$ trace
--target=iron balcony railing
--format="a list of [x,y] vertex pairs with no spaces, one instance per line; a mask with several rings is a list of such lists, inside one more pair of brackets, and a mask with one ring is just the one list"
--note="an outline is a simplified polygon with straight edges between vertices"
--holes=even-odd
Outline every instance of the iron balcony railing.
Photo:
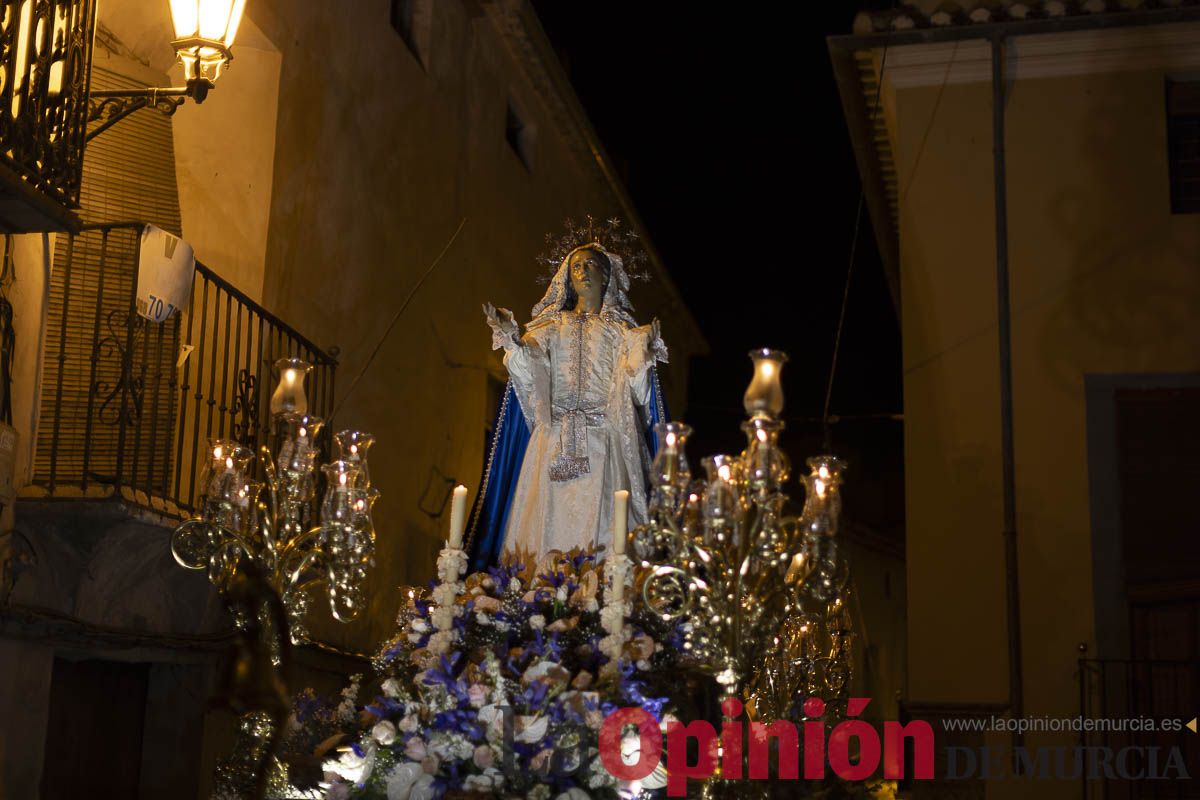
[[307,384],[311,414],[327,417],[333,405],[336,359],[198,261],[187,309],[158,325],[135,313],[140,222],[88,225],[77,235],[64,237],[57,245],[46,322],[40,414],[32,482],[51,497],[109,496],[118,491],[125,500],[169,516],[182,517],[195,511],[202,460],[210,437],[235,439],[255,450],[270,435],[269,398],[273,385],[272,366],[277,359],[295,355],[315,365]]
[[[1090,779],[1084,774],[1082,797],[1086,800],[1133,800],[1154,799],[1191,800],[1200,796],[1200,736],[1180,724],[1192,720],[1200,709],[1200,661],[1079,659],[1081,718],[1098,722],[1102,729],[1081,733],[1081,746],[1108,748],[1115,752],[1130,750],[1123,757],[1127,775],[1146,769],[1145,779],[1123,781],[1115,771],[1112,778]],[[1166,769],[1170,752],[1177,747],[1190,779],[1153,779],[1149,772],[1152,766],[1161,775]],[[1142,720],[1153,721],[1147,727]]]
[[88,109],[88,89],[96,9],[95,0],[2,0],[0,11],[0,163],[13,172],[18,180],[65,207],[78,207]]

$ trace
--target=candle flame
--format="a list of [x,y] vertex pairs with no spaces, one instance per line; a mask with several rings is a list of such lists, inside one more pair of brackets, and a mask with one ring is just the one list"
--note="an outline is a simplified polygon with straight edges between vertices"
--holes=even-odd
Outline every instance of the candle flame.
[[731,470],[730,466],[726,464],[721,466],[718,470],[718,474],[719,478],[723,481],[731,481]]
[[829,471],[826,465],[821,465],[818,471],[819,477],[824,480],[827,480],[829,476]]
[[285,381],[288,383],[294,383],[296,379],[296,371],[293,369],[289,369],[285,371]]

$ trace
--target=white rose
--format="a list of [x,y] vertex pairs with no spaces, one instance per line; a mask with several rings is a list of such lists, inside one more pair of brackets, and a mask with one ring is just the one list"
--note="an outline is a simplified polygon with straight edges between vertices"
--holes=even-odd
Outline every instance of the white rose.
[[573,787],[566,792],[562,793],[555,798],[555,800],[591,800],[591,799],[587,792],[577,787]]
[[388,775],[386,782],[387,800],[410,800],[410,794],[413,786],[424,773],[420,764],[412,762],[406,762],[398,766]]
[[386,746],[392,744],[396,738],[396,729],[393,723],[383,719],[372,728],[372,737],[380,744]]
[[381,690],[386,697],[393,698],[399,697],[401,693],[399,682],[394,678],[387,678],[381,685]]
[[419,726],[419,722],[415,714],[408,714],[399,721],[399,730],[408,733],[414,733]]
[[566,585],[563,585],[557,588],[556,597],[557,601],[562,602],[566,602],[568,598],[568,593]]
[[423,774],[416,782],[413,786],[410,794],[408,800],[433,800],[437,795],[437,791],[434,785],[434,776],[429,774]]
[[336,773],[346,780],[361,786],[369,777],[374,764],[375,756],[375,746],[373,742],[368,742],[363,747],[364,755],[360,756],[350,747],[345,748],[338,759],[325,762],[323,768],[327,771]]
[[470,792],[477,789],[481,791],[488,791],[492,788],[490,778],[483,775],[468,775],[463,783],[463,787],[464,791]]
[[503,772],[497,768],[493,767],[490,767],[485,770],[484,774],[489,778],[494,789],[498,789],[503,786],[505,779]]
[[543,615],[535,615],[530,618],[529,623],[534,630],[541,630],[545,628],[546,621]]
[[503,774],[494,768],[489,768],[481,774],[472,775],[468,776],[464,782],[464,789],[470,791],[473,789],[478,789],[485,792],[500,788],[503,784],[504,780]]

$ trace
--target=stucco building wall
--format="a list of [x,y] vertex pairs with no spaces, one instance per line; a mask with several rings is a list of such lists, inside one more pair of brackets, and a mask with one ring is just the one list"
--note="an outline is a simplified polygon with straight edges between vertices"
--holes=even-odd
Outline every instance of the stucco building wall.
[[[1200,218],[1170,213],[1163,70],[1143,70],[1018,81],[1012,85],[1006,110],[1016,472],[1026,715],[1069,717],[1079,713],[1078,643],[1096,653],[1096,627],[1115,624],[1094,615],[1085,375],[1111,373],[1176,373],[1200,370],[1200,277],[1195,270]],[[903,315],[908,561],[909,696],[912,702],[1003,703],[1008,695],[1003,552],[990,83],[902,89],[896,95],[897,162],[901,192],[900,236]],[[1073,737],[1034,736],[1028,743],[1074,745]],[[1061,789],[1029,783],[1022,790],[1052,792]],[[1015,789],[992,785],[988,796],[998,793]]]

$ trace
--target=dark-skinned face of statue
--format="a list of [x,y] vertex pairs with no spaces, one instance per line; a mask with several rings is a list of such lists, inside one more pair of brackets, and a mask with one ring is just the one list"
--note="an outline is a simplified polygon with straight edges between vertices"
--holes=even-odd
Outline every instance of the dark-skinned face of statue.
[[601,310],[607,282],[608,262],[607,257],[599,251],[586,248],[573,253],[569,262],[570,284],[577,297],[576,310],[581,312],[596,313]]

